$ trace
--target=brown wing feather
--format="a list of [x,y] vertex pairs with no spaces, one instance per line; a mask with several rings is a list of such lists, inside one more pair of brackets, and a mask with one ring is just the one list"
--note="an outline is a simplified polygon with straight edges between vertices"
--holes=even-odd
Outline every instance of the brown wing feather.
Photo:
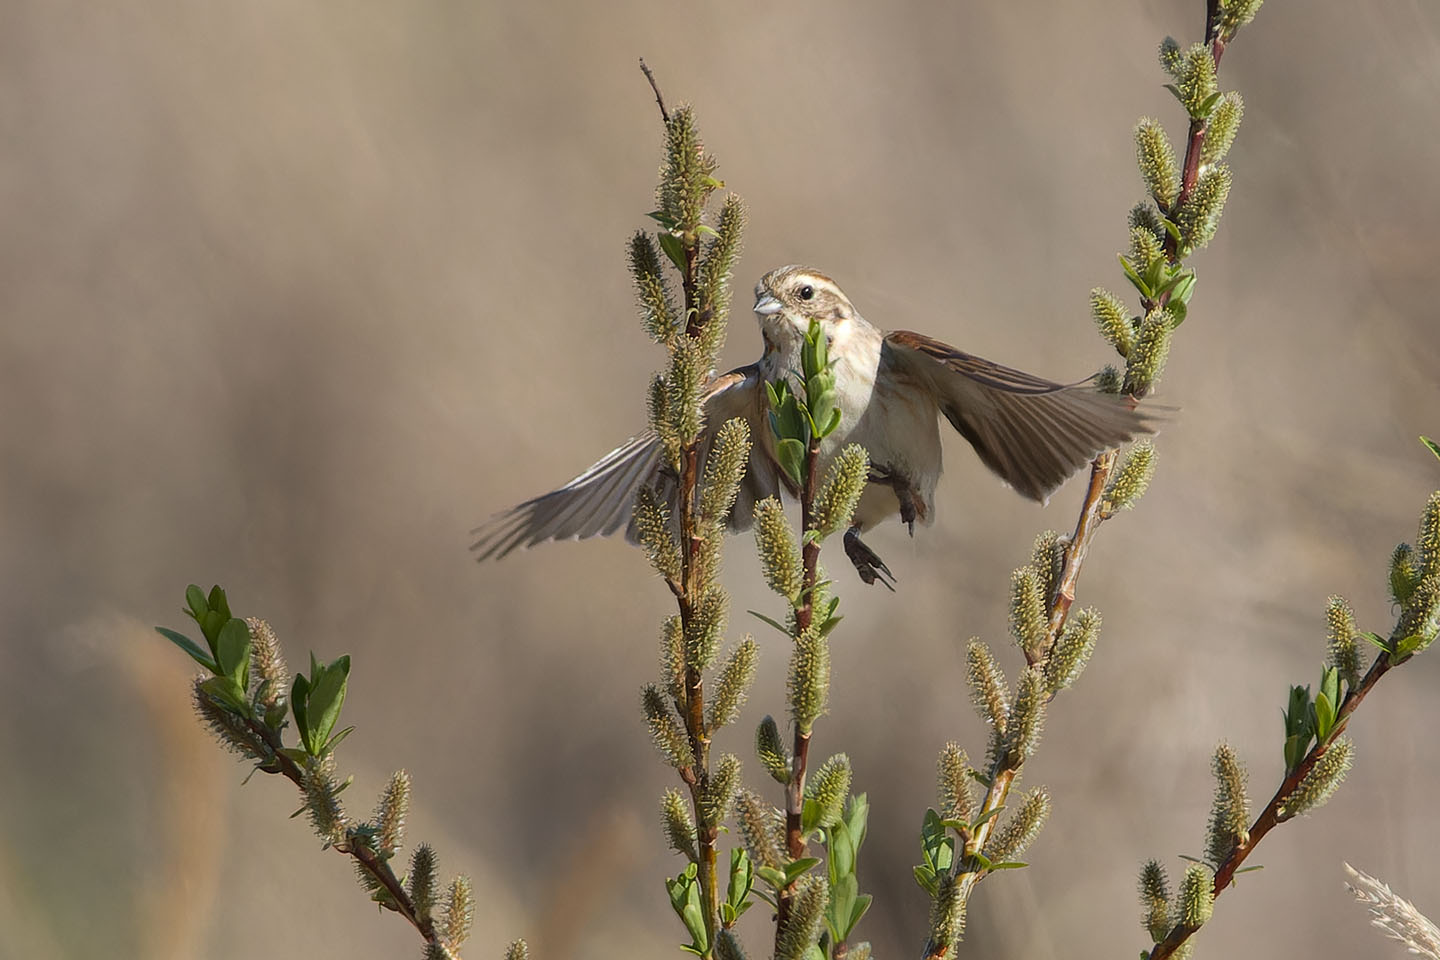
[[[524,549],[546,541],[611,535],[624,527],[628,541],[636,540],[631,513],[641,485],[655,485],[672,506],[677,492],[677,478],[664,462],[660,441],[649,429],[626,442],[560,488],[524,502],[491,518],[471,532],[477,538],[471,547],[479,560],[502,558],[516,549]],[[762,420],[763,393],[758,368],[752,365],[734,370],[712,381],[705,397],[706,427],[700,452],[703,462],[719,424],[739,416],[749,420],[753,437]],[[732,529],[749,529],[756,501],[777,493],[777,473],[757,442],[752,448],[750,463],[728,523]]]
[[1099,392],[1086,381],[1063,385],[967,354],[935,339],[905,330],[886,334],[886,344],[912,372],[932,385],[942,412],[962,436],[973,446],[983,463],[1022,495],[1043,502],[1056,488],[1101,451],[1154,430],[1151,418],[1124,397]]

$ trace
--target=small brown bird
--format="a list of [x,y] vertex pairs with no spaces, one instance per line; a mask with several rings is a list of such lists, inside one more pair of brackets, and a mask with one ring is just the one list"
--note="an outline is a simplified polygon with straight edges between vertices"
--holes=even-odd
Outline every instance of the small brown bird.
[[[904,331],[884,332],[867,322],[831,278],[811,268],[791,265],[770,272],[757,285],[755,306],[766,350],[759,361],[712,379],[704,399],[707,442],[726,419],[745,417],[756,440],[740,493],[728,522],[732,530],[749,529],[755,503],[789,485],[774,456],[774,440],[768,423],[765,384],[800,370],[800,349],[812,317],[825,331],[842,416],[839,427],[821,442],[820,471],[848,443],[858,443],[868,451],[872,472],[844,540],[847,553],[865,583],[894,581],[889,569],[860,539],[858,535],[895,514],[913,530],[916,520],[928,526],[934,519],[934,491],[943,468],[938,420],[942,414],[972,446],[984,464],[1021,495],[1040,502],[1096,454],[1154,428],[1127,397],[1101,392],[1087,381],[1062,385],[987,361],[920,334]],[[662,458],[660,440],[648,430],[625,443],[561,488],[520,504],[473,531],[479,537],[472,547],[481,561],[546,541],[613,534],[623,528],[633,542],[632,508],[640,486],[654,483],[673,498],[677,480]]]

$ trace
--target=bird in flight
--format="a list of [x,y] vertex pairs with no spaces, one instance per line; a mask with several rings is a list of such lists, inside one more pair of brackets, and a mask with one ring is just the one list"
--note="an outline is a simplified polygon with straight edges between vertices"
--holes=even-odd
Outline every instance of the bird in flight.
[[[756,442],[728,524],[733,531],[749,529],[756,503],[783,490],[796,493],[775,459],[765,385],[800,370],[800,353],[811,319],[818,321],[827,339],[841,421],[820,443],[819,473],[846,444],[859,443],[869,454],[870,475],[844,539],[845,550],[863,581],[892,587],[893,575],[859,535],[896,515],[914,532],[915,523],[934,523],[934,492],[942,471],[939,419],[943,416],[966,439],[984,464],[1020,495],[1040,502],[1098,453],[1154,429],[1151,419],[1126,396],[1101,392],[1089,380],[1063,385],[985,360],[919,333],[881,330],[865,320],[831,277],[811,268],[793,265],[771,271],[757,283],[755,308],[766,349],[758,361],[711,379],[703,399],[706,425],[701,440],[703,457],[718,426],[735,417],[746,418]],[[476,530],[472,549],[481,561],[550,540],[581,539],[622,531],[634,542],[633,505],[642,485],[655,487],[673,502],[679,484],[663,457],[660,439],[649,429],[621,445],[567,484],[494,516]]]

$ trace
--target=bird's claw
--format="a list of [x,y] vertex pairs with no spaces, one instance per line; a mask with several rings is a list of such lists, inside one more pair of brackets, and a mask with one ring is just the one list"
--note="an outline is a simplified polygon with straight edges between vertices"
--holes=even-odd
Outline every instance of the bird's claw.
[[844,547],[847,555],[855,567],[862,581],[868,585],[878,582],[894,593],[895,577],[881,559],[865,544],[860,540],[858,527],[851,527],[844,536]]

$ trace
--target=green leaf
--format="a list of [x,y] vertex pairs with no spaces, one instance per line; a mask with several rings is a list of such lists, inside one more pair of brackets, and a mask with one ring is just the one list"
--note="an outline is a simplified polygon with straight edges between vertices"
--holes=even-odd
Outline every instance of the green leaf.
[[686,268],[684,247],[680,238],[667,231],[657,232],[657,239],[662,250],[680,272],[684,273]]
[[1316,698],[1313,704],[1315,715],[1315,731],[1317,738],[1323,741],[1331,730],[1335,721],[1335,709],[1330,700],[1325,694],[1321,692]]
[[226,676],[216,676],[207,679],[200,684],[200,688],[216,701],[242,715],[246,715],[249,707],[245,701],[244,692],[238,685],[234,679]]
[[912,868],[916,883],[933,898],[938,892],[937,874],[933,869],[922,865],[917,865]]
[[316,749],[312,751],[317,756],[324,756],[322,746],[327,742],[340,714],[347,690],[350,659],[348,655],[344,655],[321,667],[310,692],[307,711],[310,724],[311,743]]
[[815,866],[820,863],[820,859],[815,857],[807,857],[791,861],[785,865],[785,885],[788,886],[796,881],[801,876]]
[[1193,116],[1197,118],[1208,119],[1213,112],[1215,107],[1223,96],[1222,92],[1217,92],[1213,93],[1202,102]]
[[855,869],[855,850],[848,826],[843,820],[838,822],[830,829],[827,844],[829,855],[827,862],[832,887],[842,877],[853,876]]
[[158,626],[154,628],[159,634],[168,639],[182,650],[203,667],[213,673],[218,673],[218,667],[215,661],[209,654],[186,636],[170,629]]
[[786,474],[796,486],[802,486],[805,469],[805,461],[806,447],[802,441],[792,438],[786,438],[778,440],[776,454],[779,464]]
[[242,691],[248,688],[248,678],[251,653],[251,637],[247,623],[237,618],[231,618],[220,630],[216,645],[216,659],[220,669],[220,673],[235,680]]
[[1418,634],[1411,634],[1397,641],[1391,659],[1396,662],[1406,659],[1425,644],[1425,636]]
[[308,710],[311,687],[310,681],[302,673],[297,673],[292,685],[290,698],[292,714],[295,720],[297,731],[306,750],[311,754],[315,753],[313,740],[309,724]]
[[762,864],[755,867],[755,875],[773,888],[780,889],[786,886],[785,874],[777,868]]
[[1152,298],[1151,290],[1145,282],[1131,265],[1124,255],[1117,255],[1122,268],[1128,279],[1141,295],[1146,298]]
[[1428,437],[1423,435],[1419,438],[1423,445],[1427,447],[1437,458],[1440,458],[1440,444]]
[[697,235],[715,237],[719,236],[718,231],[708,225],[700,224],[696,229]]
[[734,915],[738,917],[749,905],[747,899],[753,885],[753,864],[747,852],[740,846],[731,850],[729,875],[726,902],[734,911]]
[[321,751],[322,755],[328,755],[334,752],[335,748],[352,733],[355,728],[353,725],[345,728],[330,738]]
[[1359,637],[1363,639],[1387,653],[1391,652],[1391,647],[1388,641],[1375,633],[1366,631],[1359,634]]
[[869,894],[861,894],[856,897],[849,923],[851,933],[870,907],[873,900],[873,896]]
[[209,609],[204,591],[197,584],[190,584],[186,590],[186,599],[190,615],[197,620]]
[[1001,804],[991,809],[975,819],[971,825],[973,829],[977,829],[987,821],[998,816],[1000,812],[1005,809],[1005,805]]
[[754,610],[746,610],[749,614],[771,626],[784,635],[790,637],[790,632],[787,627],[775,620]]
[[1001,870],[1018,869],[1028,866],[1028,863],[1015,861],[1005,861],[998,863],[994,863],[987,869],[992,872]]

